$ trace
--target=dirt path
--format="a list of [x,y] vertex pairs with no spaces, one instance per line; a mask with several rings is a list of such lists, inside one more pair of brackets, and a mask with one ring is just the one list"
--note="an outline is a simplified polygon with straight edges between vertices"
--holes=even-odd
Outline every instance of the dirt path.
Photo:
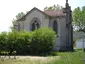
[[[46,60],[59,59],[61,57],[59,56],[50,56],[46,57],[34,56],[16,56],[16,60],[44,60],[42,61]],[[9,56],[0,56],[2,57],[0,58],[9,59],[9,57]],[[10,56],[11,59],[12,58],[13,60],[14,56]]]

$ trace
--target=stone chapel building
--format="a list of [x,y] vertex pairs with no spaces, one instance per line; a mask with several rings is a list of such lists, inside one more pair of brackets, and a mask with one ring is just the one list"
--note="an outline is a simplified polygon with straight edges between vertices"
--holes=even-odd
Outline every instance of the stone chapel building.
[[26,15],[21,18],[22,19],[17,20],[18,25],[16,25],[14,26],[16,30],[17,30],[21,31],[25,29],[25,30],[30,31],[32,31],[39,28],[44,27],[52,27],[55,32],[57,33],[57,37],[56,41],[54,45],[54,49],[53,47],[54,50],[63,51],[72,51],[73,49],[73,35],[72,20],[72,13],[71,8],[68,3],[68,0],[66,0],[66,3],[65,8],[61,9],[63,10],[51,11],[42,11],[37,8],[34,7],[33,9],[29,11]]

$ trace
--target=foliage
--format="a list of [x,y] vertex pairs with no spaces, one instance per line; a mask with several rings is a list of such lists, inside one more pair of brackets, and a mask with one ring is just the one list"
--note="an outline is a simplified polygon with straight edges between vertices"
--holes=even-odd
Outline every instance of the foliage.
[[17,45],[16,50],[18,53],[19,54],[26,54],[30,53],[30,45],[32,38],[32,33],[24,31],[23,32],[19,32],[19,35],[16,40],[17,40],[16,43],[16,47]]
[[59,10],[63,8],[63,7],[58,4],[56,5],[54,5],[49,7],[45,7],[44,10],[45,11],[55,10]]
[[73,25],[77,26],[79,30],[80,31],[81,31],[85,32],[85,6],[81,7],[83,8],[78,7],[74,9],[73,14]]
[[25,15],[22,11],[20,14],[19,12],[16,16],[16,18],[17,20],[21,18]]
[[5,50],[6,50],[6,46],[7,40],[7,33],[6,32],[2,32],[0,35],[0,51]]
[[0,34],[0,50],[3,51],[9,52],[9,55],[13,54],[14,51],[16,51],[16,54],[20,54],[18,55],[23,54],[25,55],[28,54],[38,55],[50,53],[52,50],[55,39],[56,35],[55,37],[55,32],[51,29],[45,28],[41,28],[32,32],[23,31],[21,32],[15,31],[6,33],[4,32]]
[[13,32],[14,29],[14,25],[18,24],[17,23],[17,20],[21,18],[26,14],[22,12],[17,14],[15,19],[12,20],[12,24],[13,24],[10,28]]
[[55,38],[56,36],[54,31],[52,31],[51,27],[50,29],[46,28],[41,28],[37,30],[36,29],[33,33],[31,46],[32,52],[32,53],[37,54],[39,54],[48,53],[52,51],[53,46],[55,42]]

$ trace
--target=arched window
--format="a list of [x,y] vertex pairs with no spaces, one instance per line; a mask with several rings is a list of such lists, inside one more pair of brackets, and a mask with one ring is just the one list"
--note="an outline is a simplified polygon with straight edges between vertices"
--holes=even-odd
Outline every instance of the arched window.
[[31,20],[30,25],[30,30],[33,31],[36,29],[40,28],[41,23],[39,18],[35,17]]
[[39,22],[35,20],[32,24],[31,29],[33,32],[36,28],[37,30],[40,26]]
[[32,23],[32,29],[30,30],[34,31],[35,29],[35,23]]
[[57,31],[58,29],[56,20],[54,20],[53,25],[53,29],[57,34]]

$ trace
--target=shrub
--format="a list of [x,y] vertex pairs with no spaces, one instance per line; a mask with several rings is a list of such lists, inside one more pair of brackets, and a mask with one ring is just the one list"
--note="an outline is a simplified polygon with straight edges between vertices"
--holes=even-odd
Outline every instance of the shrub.
[[0,35],[0,50],[2,51],[3,50],[7,50],[6,46],[7,40],[7,33],[6,32],[2,32]]
[[7,48],[10,53],[8,54],[12,54],[12,53],[16,48],[17,47],[16,44],[16,40],[18,36],[18,32],[14,31],[15,32],[9,32],[7,36],[8,40],[7,38]]
[[32,33],[31,32],[23,31],[24,32],[19,32],[19,36],[17,38],[16,44],[17,48],[18,49],[16,49],[18,54],[23,54],[21,53],[26,54],[30,53],[30,45],[32,37]]
[[9,32],[8,35],[8,41],[7,39],[8,44],[8,48],[10,52],[11,55],[13,51],[16,51],[16,54],[28,54],[30,46],[29,48],[31,40],[31,33],[29,32],[25,32],[27,31],[19,32],[15,31],[13,32]]
[[16,51],[16,54],[29,54],[33,55],[31,54],[36,55],[40,55],[47,54],[51,52],[54,44],[55,42],[56,35],[54,31],[50,28],[51,29],[47,28],[42,28],[38,29],[32,32],[23,31],[21,32],[15,31],[6,33],[6,32],[1,33],[0,36],[0,51],[8,51],[10,56],[13,52],[14,51]]
[[39,29],[34,31],[33,33],[31,45],[31,52],[37,55],[42,54],[40,55],[44,54],[47,54],[52,51],[53,46],[55,42],[56,35],[54,31],[50,28],[51,29],[45,28],[41,28]]

